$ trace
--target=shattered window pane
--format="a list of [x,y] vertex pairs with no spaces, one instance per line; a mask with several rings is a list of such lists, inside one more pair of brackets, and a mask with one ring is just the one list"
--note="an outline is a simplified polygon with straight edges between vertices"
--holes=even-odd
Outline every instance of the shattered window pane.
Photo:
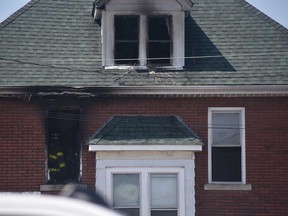
[[157,58],[155,59],[150,59],[149,62],[151,64],[164,64],[166,65],[171,63],[170,57],[172,44],[171,42],[172,24],[171,20],[172,20],[171,16],[149,16],[148,19],[148,58]]
[[116,64],[123,64],[136,65],[138,64],[139,50],[139,16],[126,16],[119,15],[115,16],[115,60]]

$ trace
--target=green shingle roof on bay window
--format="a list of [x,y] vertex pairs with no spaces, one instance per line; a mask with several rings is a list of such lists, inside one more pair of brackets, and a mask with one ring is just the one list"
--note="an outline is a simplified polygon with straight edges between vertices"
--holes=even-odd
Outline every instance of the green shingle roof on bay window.
[[89,142],[90,145],[158,145],[193,145],[202,146],[203,144],[199,137],[184,124],[178,117],[172,116],[115,116],[102,127]]

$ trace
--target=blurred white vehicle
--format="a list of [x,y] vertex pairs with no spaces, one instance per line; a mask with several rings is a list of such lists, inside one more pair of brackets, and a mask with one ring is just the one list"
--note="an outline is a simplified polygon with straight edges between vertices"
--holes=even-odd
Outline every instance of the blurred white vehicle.
[[107,208],[103,206],[91,203],[86,201],[74,199],[66,197],[56,196],[43,195],[39,196],[19,195],[0,195],[0,216],[124,216]]

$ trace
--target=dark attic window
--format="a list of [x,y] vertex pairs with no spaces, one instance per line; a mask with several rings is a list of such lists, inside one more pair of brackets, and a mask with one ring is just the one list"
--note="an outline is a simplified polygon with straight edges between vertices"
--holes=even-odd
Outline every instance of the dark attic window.
[[171,37],[172,31],[172,17],[170,16],[148,16],[148,51],[147,56],[148,54],[148,59],[151,58],[156,58],[154,59],[150,59],[148,62],[151,64],[162,64],[164,65],[171,64],[170,55],[172,47]]
[[117,15],[114,17],[115,21],[115,63],[117,64],[138,65],[139,63],[138,56],[139,58],[139,16],[129,15]]
[[46,130],[47,136],[47,148],[48,168],[49,172],[48,183],[51,184],[60,184],[72,182],[78,182],[80,178],[80,153],[81,149],[79,135],[79,124],[80,110],[49,110],[48,115],[46,121],[47,126]]

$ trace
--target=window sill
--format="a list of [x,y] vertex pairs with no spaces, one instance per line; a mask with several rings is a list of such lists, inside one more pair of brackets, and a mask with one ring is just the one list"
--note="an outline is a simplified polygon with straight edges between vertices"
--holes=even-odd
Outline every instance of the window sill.
[[[105,66],[105,69],[112,70],[110,69],[127,70],[149,70],[149,67],[145,66],[133,66],[118,65],[114,66]],[[183,70],[183,66],[155,66],[155,69],[158,70]]]
[[[61,191],[66,185],[64,184],[47,184],[43,185],[40,185],[40,191],[42,192],[46,192]],[[87,185],[81,185],[79,184],[80,187],[87,188]]]
[[222,190],[239,191],[251,191],[252,189],[252,185],[250,184],[205,184],[204,186],[204,190],[220,190],[224,191]]

